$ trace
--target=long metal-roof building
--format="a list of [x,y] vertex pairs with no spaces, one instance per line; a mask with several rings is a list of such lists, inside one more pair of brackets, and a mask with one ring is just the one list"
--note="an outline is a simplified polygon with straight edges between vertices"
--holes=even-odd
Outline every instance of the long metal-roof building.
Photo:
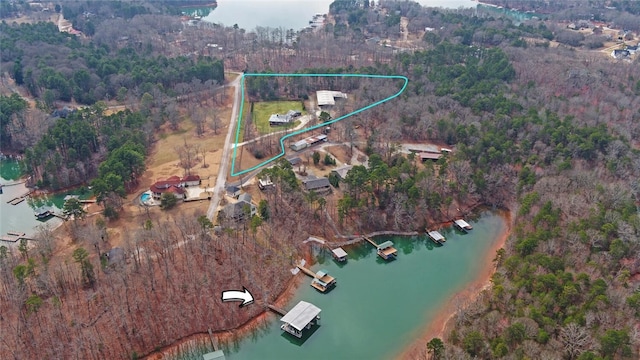
[[342,98],[346,99],[348,94],[338,91],[320,90],[316,92],[317,100],[317,106],[331,106],[335,105],[335,98]]

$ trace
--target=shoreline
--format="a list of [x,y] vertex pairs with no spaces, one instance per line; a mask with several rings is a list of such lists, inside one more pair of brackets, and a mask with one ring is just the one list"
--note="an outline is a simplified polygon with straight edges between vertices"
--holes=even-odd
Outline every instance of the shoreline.
[[491,247],[484,255],[484,260],[477,276],[467,285],[459,290],[446,300],[443,305],[435,310],[436,316],[427,324],[421,329],[417,330],[418,336],[394,357],[396,359],[415,359],[420,357],[426,348],[426,344],[433,338],[440,338],[446,345],[445,332],[450,325],[450,321],[457,315],[456,300],[460,300],[465,307],[477,299],[480,294],[491,287],[491,278],[497,269],[493,261],[497,250],[504,247],[512,232],[512,219],[511,214],[507,209],[499,215],[505,219],[507,226],[504,232],[500,234],[498,238]]
[[[269,316],[274,314],[264,304],[265,310],[234,328],[223,330],[211,331],[211,335],[207,331],[192,334],[185,337],[142,356],[141,358],[147,360],[157,360],[182,356],[174,352],[181,350],[182,346],[187,346],[191,343],[196,345],[203,344],[211,345],[211,336],[213,336],[217,351],[222,349],[221,343],[227,346],[248,336],[254,331],[262,326],[265,322],[269,321]],[[293,275],[282,292],[277,296],[272,305],[282,308],[293,298],[301,283],[300,277]],[[305,260],[309,261],[309,256],[305,256]]]
[[[487,252],[479,276],[449,298],[441,308],[435,309],[438,315],[424,327],[418,330],[415,337],[395,358],[400,359],[414,359],[416,354],[425,348],[427,342],[434,337],[442,337],[446,326],[456,313],[454,305],[450,305],[452,299],[461,298],[467,303],[474,300],[481,292],[489,287],[489,280],[495,271],[495,267],[492,261],[497,250],[504,246],[511,233],[511,215],[509,210],[498,210],[500,215],[505,219],[507,227]],[[221,350],[221,344],[230,345],[249,335],[264,324],[272,313],[264,304],[265,310],[235,328],[213,331],[211,332],[217,349]],[[142,356],[141,359],[154,360],[165,359],[166,357],[179,356],[175,352],[190,344],[205,344],[210,345],[211,340],[209,332],[205,331],[185,336],[171,344],[161,347]],[[384,235],[415,236],[418,232],[379,231],[361,235],[347,236],[350,240],[339,243],[324,242],[323,246],[350,246],[364,241],[363,235],[369,237]],[[288,282],[284,290],[277,296],[272,305],[282,308],[292,299],[303,281],[295,274]],[[302,258],[309,264],[315,263],[314,258],[307,249]],[[439,229],[445,226],[453,226],[453,221],[447,221],[438,224],[434,227]],[[481,204],[475,204],[464,211],[464,215],[478,208]]]

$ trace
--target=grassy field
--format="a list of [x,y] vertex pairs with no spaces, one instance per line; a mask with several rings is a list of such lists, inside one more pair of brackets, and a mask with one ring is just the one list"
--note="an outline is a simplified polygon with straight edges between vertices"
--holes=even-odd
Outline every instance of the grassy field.
[[[303,107],[302,103],[298,101],[274,101],[272,102],[260,102],[254,103],[253,115],[253,119],[259,134],[266,134],[286,129],[286,126],[279,126],[271,127],[269,124],[269,117],[273,114],[283,114],[291,110],[301,111],[302,115],[306,114]],[[295,121],[287,126],[294,127],[299,124],[299,121]],[[250,107],[245,109],[250,111]]]

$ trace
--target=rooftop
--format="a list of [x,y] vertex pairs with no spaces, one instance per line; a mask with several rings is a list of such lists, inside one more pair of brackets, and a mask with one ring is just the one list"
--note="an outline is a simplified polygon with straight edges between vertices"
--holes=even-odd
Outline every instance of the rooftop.
[[317,100],[317,104],[320,106],[335,105],[335,97],[347,99],[347,94],[339,91],[320,90],[316,92]]
[[305,190],[310,191],[318,189],[326,188],[330,187],[330,183],[328,179],[329,178],[322,177],[320,178],[312,178],[303,180],[303,184],[305,188]]
[[471,226],[465,221],[461,219],[459,219],[454,221],[456,225],[460,226],[458,227],[467,228]]
[[226,358],[223,351],[222,350],[218,350],[216,351],[204,354],[203,356],[203,360],[225,360]]
[[393,242],[391,241],[387,241],[378,245],[378,249],[385,249],[393,246]]
[[341,179],[345,179],[347,175],[347,174],[353,167],[353,165],[345,165],[340,167],[339,167],[332,170],[332,172],[336,173]]
[[292,327],[299,331],[302,331],[302,329],[319,315],[321,311],[321,309],[310,303],[304,301],[300,301],[299,303],[286,314],[282,317],[280,321],[287,323]]
[[340,248],[332,249],[332,252],[338,257],[346,257],[347,255],[346,251],[339,247]]

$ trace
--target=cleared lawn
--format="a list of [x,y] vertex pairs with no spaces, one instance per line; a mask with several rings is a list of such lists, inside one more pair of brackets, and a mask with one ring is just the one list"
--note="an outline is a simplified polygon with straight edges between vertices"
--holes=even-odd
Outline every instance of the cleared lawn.
[[[253,114],[253,120],[259,134],[266,134],[283,130],[297,126],[301,122],[297,121],[285,126],[275,126],[273,127],[269,125],[269,119],[272,114],[284,114],[291,110],[301,111],[302,115],[306,114],[302,102],[298,101],[274,101],[272,102],[260,102],[254,103]],[[245,108],[245,110],[250,110],[250,106],[249,108]]]

